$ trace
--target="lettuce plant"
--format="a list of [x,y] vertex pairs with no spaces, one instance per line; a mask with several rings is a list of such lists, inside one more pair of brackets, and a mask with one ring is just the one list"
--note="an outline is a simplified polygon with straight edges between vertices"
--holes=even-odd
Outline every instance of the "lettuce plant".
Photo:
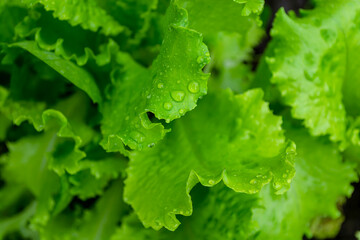
[[269,8],[263,0],[1,0],[0,9],[0,239],[88,240],[207,239],[254,239],[301,240],[303,236],[324,238],[336,236],[344,218],[340,209],[353,192],[352,183],[357,182],[360,147],[360,97],[359,93],[360,5],[359,0],[313,0],[310,9],[297,13],[280,9],[276,14],[270,33],[271,39],[263,55],[255,54],[254,48],[265,39]]

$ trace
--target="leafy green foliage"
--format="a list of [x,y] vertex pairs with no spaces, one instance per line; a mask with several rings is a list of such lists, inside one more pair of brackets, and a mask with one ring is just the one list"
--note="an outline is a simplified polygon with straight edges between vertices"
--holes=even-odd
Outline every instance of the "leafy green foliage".
[[360,6],[357,0],[314,0],[314,9],[287,13],[282,9],[277,13],[271,31],[271,40],[260,60],[255,48],[266,36],[263,22],[270,18],[268,12],[263,15],[265,0],[2,0],[0,7],[0,239],[89,240],[153,240],[288,239],[301,240],[304,234],[308,237],[332,237],[337,233],[344,217],[339,209],[353,191],[352,183],[358,181],[360,138],[358,71]]
[[[282,188],[288,186],[294,173],[293,166],[294,145],[287,146],[281,127],[281,119],[272,115],[267,106],[262,100],[262,90],[253,90],[237,97],[228,91],[207,95],[197,109],[172,125],[172,132],[166,135],[165,139],[150,151],[133,153],[130,157],[130,161],[125,189],[125,198],[134,208],[138,213],[145,226],[151,226],[155,229],[164,226],[173,231],[179,223],[175,218],[175,214],[190,215],[192,210],[189,194],[192,187],[199,181],[206,186],[212,186],[223,180],[226,185],[238,192],[255,193],[272,180],[273,187],[278,191]],[[219,115],[224,116],[221,120],[223,124],[217,125]],[[152,203],[163,202],[160,206]],[[261,128],[266,123],[266,128]]]
[[316,1],[316,9],[302,12],[299,18],[293,15],[289,17],[282,9],[278,12],[271,34],[273,38],[267,60],[272,74],[271,81],[277,85],[283,97],[284,102],[292,107],[292,114],[294,118],[303,119],[305,126],[311,130],[312,134],[316,136],[328,134],[333,141],[346,141],[347,116],[357,116],[357,94],[353,87],[357,85],[357,69],[352,59],[357,59],[359,44],[357,40],[359,32],[356,24],[359,20],[359,1],[349,1],[345,3],[337,1],[327,4],[322,1]]
[[261,201],[260,205],[267,208],[260,208],[255,210],[253,218],[259,225],[260,233],[258,239],[301,239],[304,232],[310,237],[312,237],[311,226],[312,221],[318,216],[334,218],[338,218],[341,214],[337,207],[338,200],[343,197],[347,197],[351,195],[353,188],[350,183],[357,180],[357,175],[354,169],[354,164],[348,162],[344,163],[338,150],[335,145],[323,140],[312,138],[302,129],[293,129],[288,131],[288,135],[297,143],[297,156],[295,162],[296,175],[293,180],[291,188],[283,195],[276,195],[271,189],[267,187],[260,194]]

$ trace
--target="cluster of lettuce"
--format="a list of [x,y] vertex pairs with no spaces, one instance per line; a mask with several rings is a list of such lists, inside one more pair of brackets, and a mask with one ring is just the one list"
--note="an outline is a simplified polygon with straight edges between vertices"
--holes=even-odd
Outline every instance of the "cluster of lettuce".
[[[340,207],[353,191],[352,183],[358,180],[357,167],[360,151],[360,90],[360,0],[314,0],[313,9],[286,13],[281,9],[276,15],[271,32],[272,39],[263,56],[255,56],[254,48],[265,37],[264,22],[268,21],[269,11],[261,0],[0,0],[0,239],[89,240],[234,239],[301,240],[303,235],[324,237],[336,234],[343,220]],[[254,71],[253,63],[258,61],[259,65]]]

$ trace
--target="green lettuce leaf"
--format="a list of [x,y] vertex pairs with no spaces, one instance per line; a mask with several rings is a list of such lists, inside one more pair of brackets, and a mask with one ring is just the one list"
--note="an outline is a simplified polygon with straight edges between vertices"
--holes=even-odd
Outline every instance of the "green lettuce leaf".
[[131,33],[129,41],[129,44],[137,46],[143,39],[148,36],[146,31],[151,27],[151,21],[154,17],[153,13],[158,7],[158,0],[110,0],[104,1],[100,0],[96,0],[98,5],[107,11],[107,13],[114,17],[114,19],[122,25],[128,28]]
[[111,157],[109,156],[106,158],[102,158],[98,160],[92,160],[88,159],[82,160],[79,164],[79,168],[78,172],[69,177],[69,181],[71,184],[70,191],[72,195],[77,196],[81,199],[84,200],[103,194],[104,189],[112,179],[116,179],[120,176],[125,177],[125,170],[127,165],[125,161],[122,157],[115,156]]
[[[197,0],[193,1],[187,0],[178,0],[179,4],[187,10],[189,17],[189,27],[201,32],[206,40],[208,41],[219,32],[225,32],[230,33],[234,32],[242,34],[246,33],[249,29],[253,28],[255,23],[259,20],[259,14],[262,12],[264,1],[232,0],[217,1],[215,0]],[[249,9],[253,6],[253,10]],[[252,12],[256,14],[249,14]]]
[[73,27],[69,24],[67,22],[56,19],[48,12],[47,12],[42,9],[35,8],[28,11],[27,15],[15,28],[16,37],[19,39],[31,39],[37,42],[37,43],[41,49],[49,51],[54,51],[56,55],[60,56],[68,60],[75,60],[78,65],[82,66],[88,63],[88,61],[94,59],[97,64],[101,66],[108,64],[111,59],[111,55],[116,52],[118,47],[115,41],[93,32],[84,30],[80,27]]
[[210,61],[208,49],[202,41],[202,37],[200,33],[188,28],[188,24],[187,13],[185,9],[181,8],[173,1],[168,10],[166,17],[167,27],[164,34],[163,44],[162,44],[159,55],[152,65],[152,83],[147,106],[150,111],[154,113],[157,118],[164,119],[168,122],[182,116],[187,112],[195,108],[196,104],[198,98],[206,94],[208,74],[202,73],[202,68]]
[[[174,232],[169,232],[165,230],[157,231],[150,229],[145,229],[135,215],[131,215],[124,220],[124,224],[117,231],[111,240],[128,239],[207,239],[215,240],[222,239],[287,239],[302,240],[305,233],[310,239],[314,230],[311,226],[318,217],[328,217],[336,219],[342,215],[338,208],[339,201],[344,197],[349,197],[354,189],[350,183],[358,179],[352,163],[344,162],[336,145],[324,140],[313,138],[303,129],[293,129],[288,131],[288,136],[297,141],[297,153],[295,165],[296,174],[289,190],[281,195],[275,194],[269,185],[265,187],[256,195],[237,193],[219,184],[209,189],[208,193],[199,190],[193,191],[195,208],[192,216],[183,220],[183,224]],[[333,232],[332,228],[326,230]]]
[[[44,161],[47,159],[49,167],[61,175],[66,171],[70,173],[75,173],[79,169],[78,161],[85,157],[86,154],[80,150],[84,143],[82,138],[74,131],[67,118],[60,111],[52,109],[45,110],[46,106],[45,104],[40,102],[20,101],[15,101],[7,97],[7,91],[0,87],[0,100],[3,96],[4,100],[2,106],[0,103],[0,111],[9,119],[17,125],[19,125],[25,121],[27,121],[32,124],[37,131],[45,131],[45,134],[38,136],[34,136],[39,142],[38,150],[40,155],[44,155]],[[89,129],[78,127],[77,130],[84,136],[91,138],[91,129]],[[29,158],[25,155],[25,152],[19,151],[20,156],[14,158]],[[31,141],[29,141],[27,150],[31,148]],[[41,149],[44,143],[47,147]],[[21,148],[14,144],[14,148]],[[21,144],[27,145],[26,140],[24,143],[19,143]],[[61,110],[61,105],[56,106]],[[16,163],[14,163],[14,167],[18,167]],[[38,158],[35,154],[33,158]],[[69,111],[66,115],[70,116]],[[12,144],[10,143],[9,147],[11,148]],[[85,137],[84,140],[88,141]],[[52,152],[49,156],[49,152]]]
[[163,229],[159,231],[151,229],[145,229],[135,214],[133,213],[125,217],[121,226],[112,237],[111,240],[119,240],[123,239],[136,240],[142,240],[151,239],[155,240],[176,239],[218,240],[223,239],[253,239],[256,227],[256,223],[252,219],[252,210],[257,204],[257,196],[248,194],[236,193],[222,184],[218,184],[210,189],[208,193],[198,188],[191,191],[195,198],[194,203],[195,207],[193,215],[183,220],[183,224],[174,232]]
[[102,103],[102,97],[100,92],[93,77],[85,70],[77,66],[73,63],[55,55],[54,53],[42,50],[37,46],[35,42],[31,41],[20,42],[11,44],[12,47],[19,47],[27,51],[47,64],[52,68],[71,82],[76,86],[86,92],[93,101],[95,103]]
[[38,3],[44,6],[45,10],[53,12],[53,16],[61,20],[66,20],[73,26],[81,25],[85,29],[87,29],[96,32],[100,30],[100,32],[106,35],[117,35],[122,32],[126,31],[127,29],[115,20],[112,16],[108,14],[106,10],[101,8],[96,0],[79,0],[81,1],[75,0],[66,1],[58,0],[53,1],[43,0],[24,0],[24,2],[30,6],[36,5]]
[[292,107],[292,114],[294,118],[304,120],[304,124],[314,136],[329,135],[331,140],[346,142],[347,115],[357,116],[359,107],[359,95],[354,86],[358,85],[358,71],[357,62],[360,45],[358,40],[360,35],[357,26],[360,20],[360,5],[358,1],[333,1],[332,5],[324,1],[317,1],[315,10],[302,11],[299,18],[293,14],[287,15],[283,9],[278,12],[271,33],[273,38],[267,60],[272,74],[271,81],[277,85],[283,98],[283,102]]
[[20,213],[16,215],[9,218],[1,219],[0,217],[0,239],[4,239],[5,235],[9,233],[15,232],[17,230],[25,227],[28,221],[34,213],[36,208],[36,204],[34,203],[33,203]]
[[238,192],[251,193],[256,193],[266,184],[271,181],[274,188],[279,192],[288,188],[294,173],[293,165],[294,145],[286,143],[281,126],[281,118],[273,115],[262,100],[263,93],[259,90],[254,90],[241,95],[234,96],[230,91],[223,91],[217,94],[209,94],[194,111],[172,124],[172,132],[166,135],[165,139],[150,151],[142,152],[134,152],[130,154],[130,163],[128,171],[128,177],[125,182],[125,200],[130,203],[146,227],[150,226],[157,230],[163,226],[174,231],[180,222],[174,216],[178,214],[189,216],[193,212],[189,193],[193,186],[199,181],[206,186],[212,186],[223,180],[226,185]]
[[247,16],[251,14],[252,13],[256,14],[260,14],[262,11],[263,10],[265,1],[263,0],[233,0],[236,2],[240,3],[244,3],[245,5],[242,11],[242,15]]
[[187,24],[186,11],[172,2],[166,14],[168,24],[165,33],[165,37],[159,55],[150,69],[146,69],[131,59],[129,55],[122,53],[117,53],[117,61],[120,66],[112,71],[112,84],[109,88],[110,99],[104,105],[103,112],[102,131],[104,138],[102,144],[107,151],[119,151],[127,155],[126,145],[131,149],[140,150],[153,147],[167,132],[161,123],[152,123],[146,113],[151,111],[159,119],[164,119],[168,122],[182,116],[187,112],[195,108],[197,100],[206,93],[208,74],[203,74],[202,69],[209,60],[209,55],[206,47],[202,42],[201,35],[193,30],[186,28]]
[[[43,223],[47,221],[49,217],[49,212],[51,211],[55,204],[53,197],[60,188],[60,182],[58,177],[48,169],[47,155],[50,154],[54,147],[54,141],[52,133],[41,136],[36,136],[24,138],[14,143],[8,143],[8,147],[10,152],[8,156],[8,161],[3,171],[4,177],[7,182],[21,184],[25,186],[32,194],[38,198],[39,203],[36,208],[36,222],[40,222]],[[23,173],[23,169],[28,169],[27,174]]]
[[[212,76],[209,85],[210,90],[216,91],[219,88],[230,88],[239,93],[243,92],[247,90],[253,76],[250,63],[252,59],[251,55],[254,47],[258,44],[264,35],[264,31],[260,26],[259,14],[261,13],[264,3],[263,1],[235,1],[231,0],[219,1],[213,0],[209,1],[199,0],[192,1],[184,0],[180,0],[181,5],[188,11],[189,17],[189,26],[203,34],[205,43],[208,45],[211,55],[211,63],[205,67],[205,72],[211,72]],[[249,7],[257,5],[259,6],[258,11],[254,11],[254,14],[250,14]],[[222,14],[226,11],[226,15]]]
[[80,212],[76,210],[70,211],[69,209],[63,213],[53,217],[47,225],[36,228],[40,233],[41,239],[48,240],[67,240],[84,239],[88,240],[109,239],[113,234],[118,223],[121,219],[127,209],[126,205],[122,202],[122,183],[121,179],[118,179],[110,185],[110,186],[104,193],[101,198],[99,198],[91,208]]
[[353,190],[351,183],[358,180],[357,176],[354,170],[354,165],[348,162],[344,162],[336,145],[330,143],[326,141],[310,137],[303,129],[289,131],[288,136],[292,138],[297,144],[297,156],[295,162],[296,173],[290,189],[284,195],[276,195],[269,187],[265,187],[260,193],[260,205],[264,207],[254,209],[254,221],[258,222],[260,234],[257,239],[288,239],[301,240],[304,233],[310,238],[312,237],[310,225],[313,220],[317,217],[323,217],[338,218],[341,214],[337,207],[338,202],[341,198],[350,196]]
[[112,73],[112,87],[109,94],[109,100],[105,102],[102,110],[103,116],[102,124],[101,128],[103,136],[102,146],[108,151],[119,151],[125,154],[129,151],[125,150],[125,145],[131,148],[140,150],[151,147],[161,139],[162,139],[167,131],[161,123],[152,123],[147,115],[146,106],[147,96],[140,90],[146,89],[152,84],[149,71],[135,62],[126,54],[118,54],[119,61],[126,63],[123,69],[115,69]]

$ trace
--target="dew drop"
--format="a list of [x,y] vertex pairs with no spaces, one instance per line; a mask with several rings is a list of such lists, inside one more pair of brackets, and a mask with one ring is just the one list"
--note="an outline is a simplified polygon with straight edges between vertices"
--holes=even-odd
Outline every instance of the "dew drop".
[[157,87],[160,89],[164,87],[164,84],[162,83],[158,83]]
[[165,102],[163,106],[165,108],[163,109],[170,110],[171,110],[173,106],[172,105],[171,103],[167,102]]
[[284,173],[282,176],[283,178],[287,178],[288,176],[288,175]]
[[184,97],[185,97],[185,93],[182,91],[173,91],[172,93],[171,91],[171,96],[175,101],[179,102],[183,101]]
[[197,59],[197,61],[199,64],[203,62],[204,60],[205,59],[201,56],[200,55]]
[[191,82],[190,82],[188,86],[188,90],[192,93],[198,93],[200,89],[199,83],[194,81],[193,81]]
[[258,182],[257,181],[256,179],[252,179],[250,182],[250,184],[254,185]]
[[215,181],[214,180],[210,180],[207,182],[211,185],[215,184]]
[[185,112],[185,110],[184,109],[180,109],[179,112],[179,114],[183,115]]

